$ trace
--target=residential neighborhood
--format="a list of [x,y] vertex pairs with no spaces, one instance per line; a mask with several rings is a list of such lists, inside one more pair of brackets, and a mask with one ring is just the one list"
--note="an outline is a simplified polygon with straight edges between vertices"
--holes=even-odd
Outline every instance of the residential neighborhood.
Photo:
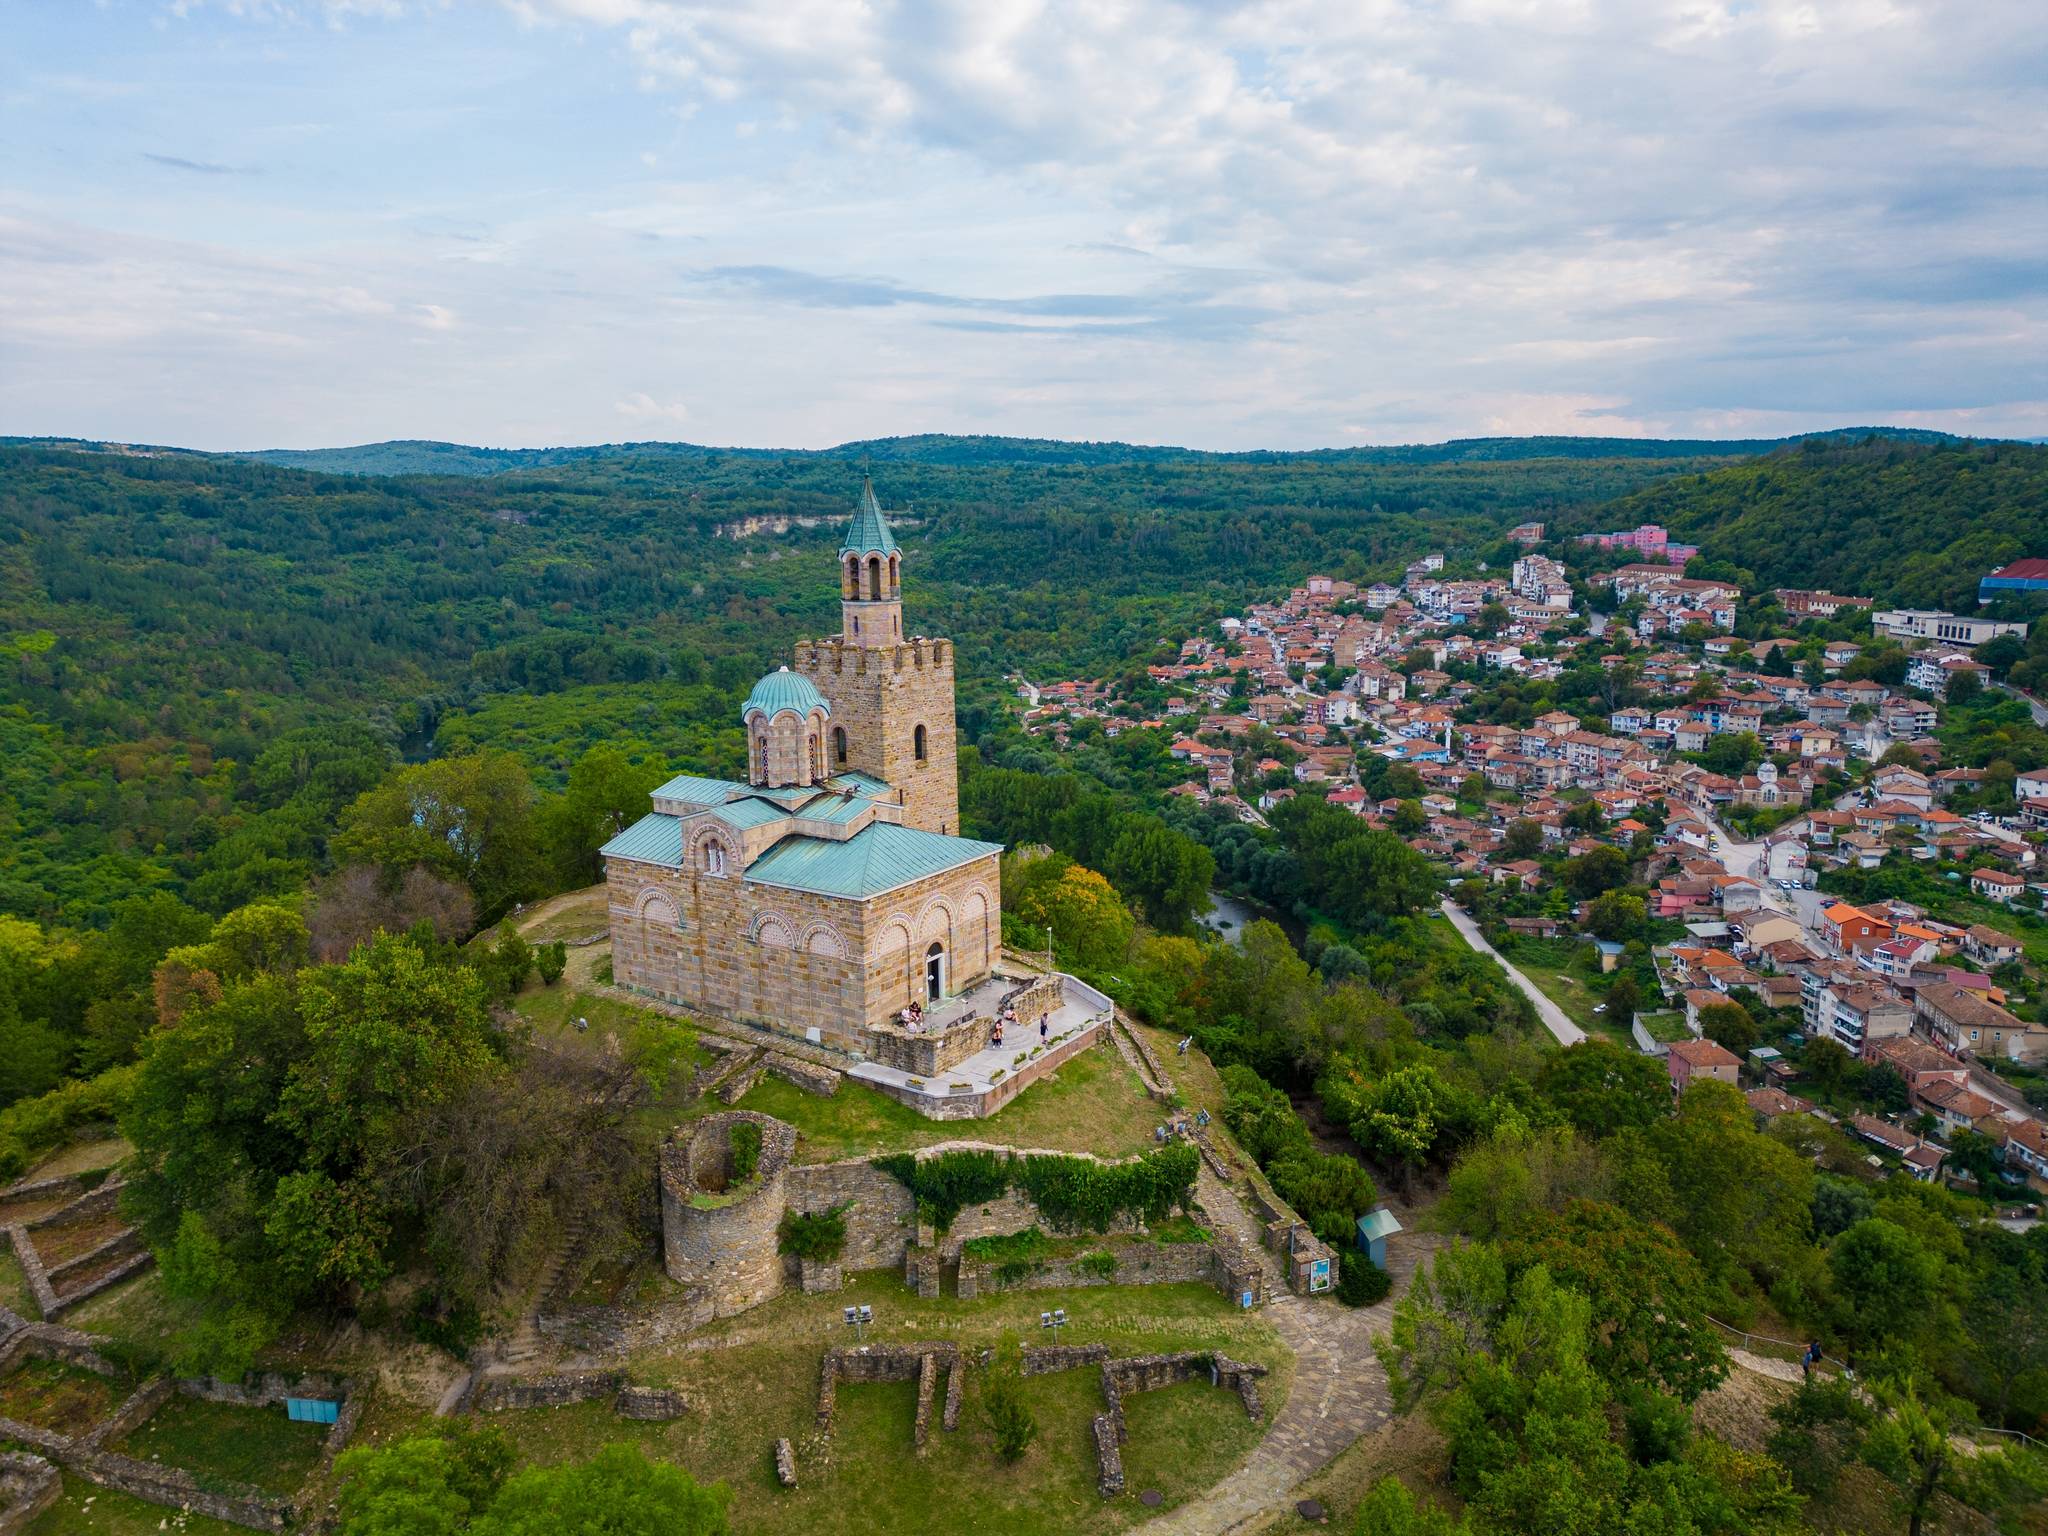
[[[2027,626],[1968,615],[1877,610],[1869,598],[1806,588],[1747,591],[1739,580],[1686,574],[1692,551],[1653,526],[1552,544],[1533,522],[1512,530],[1513,562],[1490,569],[1433,553],[1371,582],[1315,575],[1277,601],[1250,605],[1152,661],[1143,677],[1023,685],[1026,730],[1061,744],[1156,731],[1178,777],[1166,793],[1256,824],[1289,798],[1311,794],[1400,835],[1438,864],[1455,906],[1498,946],[1517,984],[1576,1023],[1665,1059],[1675,1092],[1703,1074],[1752,1087],[1760,1114],[1802,1104],[1922,1179],[1936,1177],[1958,1132],[1987,1137],[2014,1179],[2040,1178],[2044,1126],[2026,1085],[2048,1104],[2048,1026],[2041,1013],[2048,770],[1953,764],[1942,739],[1950,709],[1997,686],[1974,649]],[[1803,1062],[1819,1040],[1839,1048],[1861,1080],[1906,1085],[1888,1112],[1839,1114],[1802,1095]],[[1911,878],[1915,896],[1855,897]]]

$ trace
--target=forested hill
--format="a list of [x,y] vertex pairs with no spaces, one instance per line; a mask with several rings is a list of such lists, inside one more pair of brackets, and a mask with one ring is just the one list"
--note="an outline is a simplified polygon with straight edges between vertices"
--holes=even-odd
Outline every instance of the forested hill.
[[1950,440],[1932,443],[1877,439],[1859,442],[1813,441],[1730,467],[1677,476],[1565,521],[1574,530],[1662,523],[1678,539],[1699,544],[1705,559],[1728,562],[1768,586],[1820,587],[1904,605],[1967,610],[1974,608],[1979,577],[2014,558],[2048,553],[2048,445]]
[[[334,476],[179,451],[95,451],[74,447],[0,446],[0,911],[91,925],[133,890],[169,889],[210,910],[301,885],[316,869],[344,785],[308,799],[306,730],[350,730],[348,753],[418,756],[487,747],[514,751],[548,784],[596,743],[618,744],[635,762],[730,773],[743,761],[735,712],[747,686],[797,639],[837,624],[833,552],[860,473],[848,456],[705,454],[603,458],[476,477]],[[1012,670],[1047,679],[1144,664],[1164,641],[1320,569],[1369,578],[1433,548],[1505,558],[1504,528],[1638,490],[1659,476],[1717,466],[1721,458],[1414,463],[1204,458],[1110,465],[891,461],[876,476],[910,557],[905,579],[912,622],[958,640],[965,729],[974,734]]]
[[[815,452],[714,448],[692,444],[655,442],[521,449],[491,449],[444,442],[405,440],[331,449],[250,451],[232,456],[283,466],[333,473],[389,475],[485,475],[591,461],[625,459],[702,459],[708,457],[867,459],[884,464],[976,465],[1023,464],[1095,466],[1206,461],[1276,463],[1299,460],[1362,464],[1432,464],[1464,461],[1505,462],[1544,458],[1665,460],[1703,458],[1733,459],[1767,452],[1804,439],[1690,440],[1552,436],[1461,439],[1432,444],[1338,448],[1299,453],[1267,452],[1211,453],[1182,447],[1004,437],[930,434],[851,442]],[[1874,435],[1917,441],[1957,441],[1944,434],[1911,429],[1842,428],[1825,435],[1859,438]]]

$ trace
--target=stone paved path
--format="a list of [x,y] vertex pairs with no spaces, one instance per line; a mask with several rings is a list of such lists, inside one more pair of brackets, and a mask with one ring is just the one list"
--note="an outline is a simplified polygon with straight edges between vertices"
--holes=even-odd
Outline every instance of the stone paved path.
[[1393,1411],[1385,1376],[1371,1342],[1390,1325],[1394,1302],[1416,1267],[1437,1244],[1426,1234],[1399,1234],[1389,1246],[1389,1259],[1396,1290],[1374,1307],[1353,1310],[1331,1299],[1307,1299],[1287,1293],[1277,1259],[1258,1245],[1258,1234],[1235,1194],[1203,1168],[1198,1194],[1210,1217],[1237,1229],[1260,1253],[1267,1266],[1270,1297],[1262,1312],[1296,1356],[1295,1375],[1285,1404],[1246,1461],[1214,1487],[1173,1512],[1136,1528],[1144,1536],[1219,1536],[1286,1502],[1292,1491],[1360,1437],[1380,1427]]

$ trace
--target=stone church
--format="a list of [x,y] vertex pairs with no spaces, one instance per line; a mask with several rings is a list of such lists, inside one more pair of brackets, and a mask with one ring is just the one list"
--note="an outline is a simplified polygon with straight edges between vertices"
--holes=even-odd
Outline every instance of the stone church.
[[851,1047],[914,1001],[940,1003],[989,978],[1000,947],[998,845],[959,837],[953,646],[949,640],[904,635],[900,586],[902,557],[870,482],[865,483],[838,556],[843,629],[835,636],[798,645],[794,663],[760,679],[741,709],[750,758],[746,783],[682,775],[653,791],[651,812],[603,847],[616,983],[710,1013],[802,1031],[815,1041]]

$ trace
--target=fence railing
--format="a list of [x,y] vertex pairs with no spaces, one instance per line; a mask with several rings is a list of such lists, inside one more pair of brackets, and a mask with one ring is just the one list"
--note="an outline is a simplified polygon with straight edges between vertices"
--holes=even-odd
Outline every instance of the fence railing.
[[[1709,1316],[1708,1321],[1731,1337],[1741,1341],[1742,1347],[1751,1352],[1798,1363],[1805,1355],[1809,1344],[1779,1339],[1743,1330]],[[1846,1362],[1823,1354],[1818,1362],[1818,1366],[1838,1373],[1853,1374]]]

